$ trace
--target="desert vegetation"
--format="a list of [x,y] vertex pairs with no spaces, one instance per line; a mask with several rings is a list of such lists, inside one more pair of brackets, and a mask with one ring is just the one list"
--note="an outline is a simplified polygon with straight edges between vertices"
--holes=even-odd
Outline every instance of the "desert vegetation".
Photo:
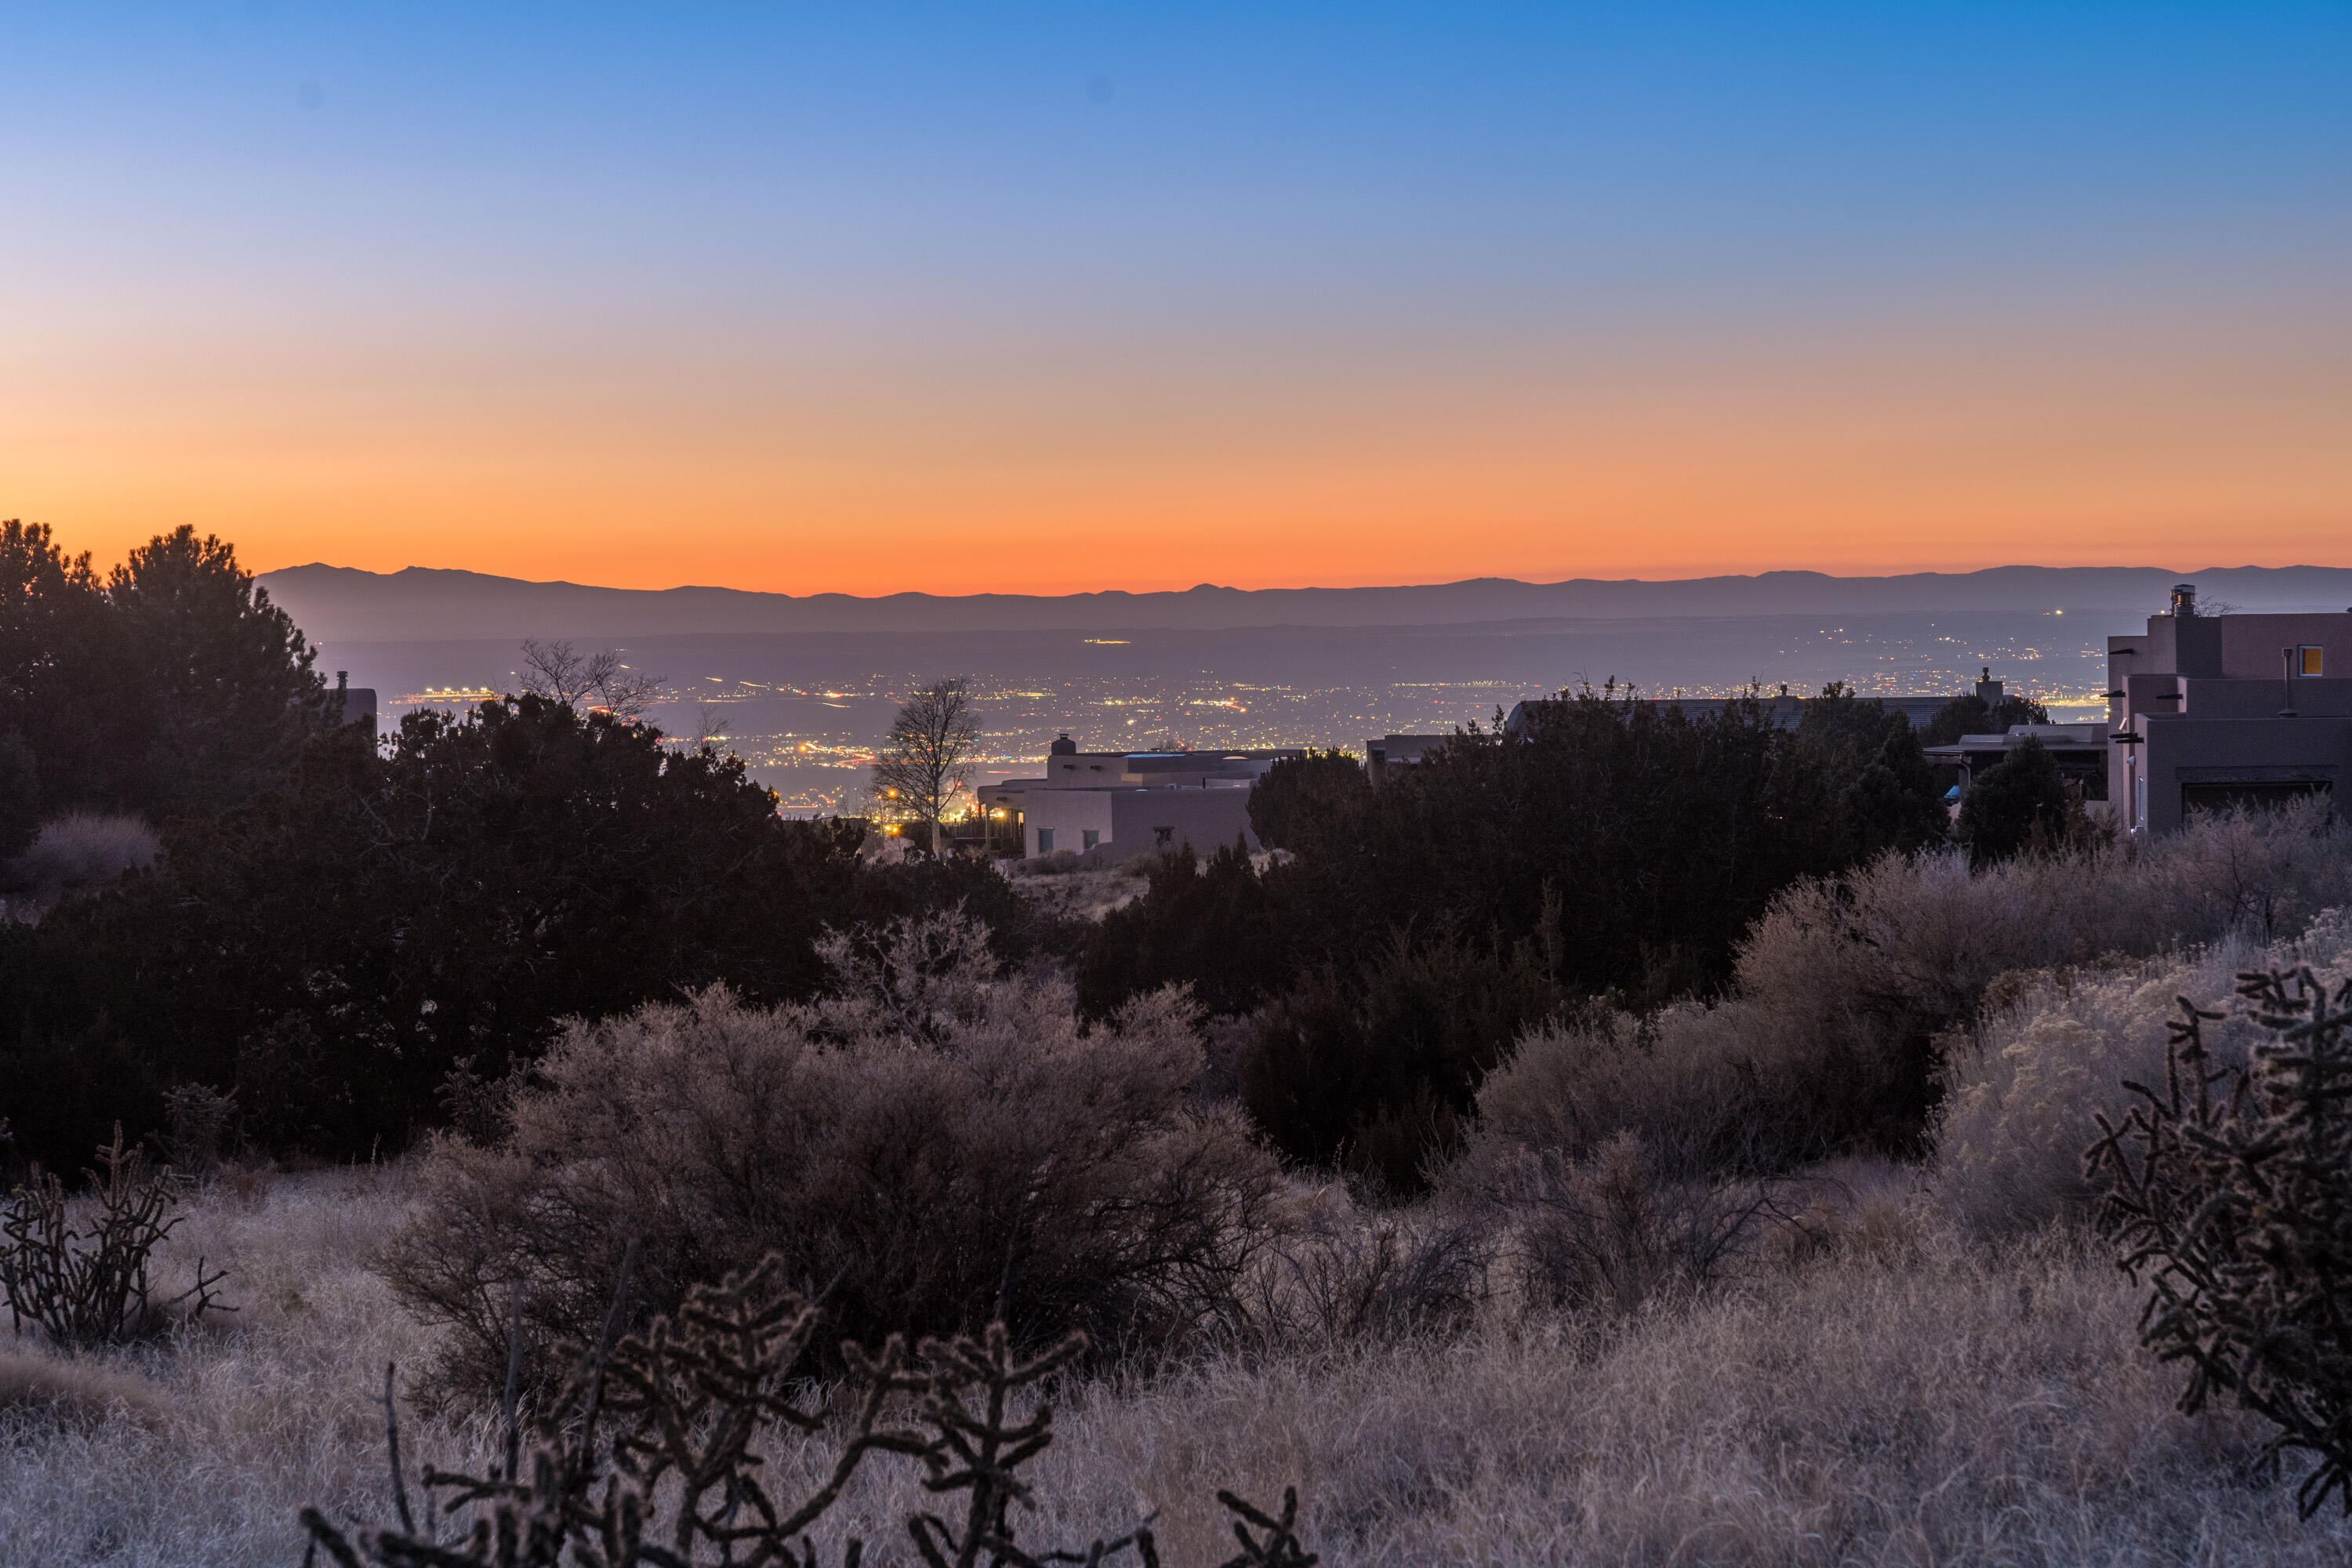
[[[1954,837],[1911,726],[1836,689],[1783,731],[1753,701],[1698,719],[1602,691],[1563,694],[1525,734],[1470,731],[1379,789],[1329,753],[1277,767],[1251,801],[1262,839],[1118,868],[878,852],[856,822],[787,823],[735,760],[555,688],[409,719],[383,742],[330,721],[307,647],[215,542],[172,535],[108,578],[11,527],[0,779],[10,903],[0,924],[0,1276],[13,1330],[0,1359],[0,1563],[2175,1563],[2340,1560],[2352,1386],[2343,1376],[2344,1014],[2352,994],[2352,837],[2318,805],[2200,817],[2167,840],[2115,841],[2028,755]],[[31,698],[75,658],[131,668],[173,637],[222,662],[204,700],[240,749],[172,721],[114,757]]]

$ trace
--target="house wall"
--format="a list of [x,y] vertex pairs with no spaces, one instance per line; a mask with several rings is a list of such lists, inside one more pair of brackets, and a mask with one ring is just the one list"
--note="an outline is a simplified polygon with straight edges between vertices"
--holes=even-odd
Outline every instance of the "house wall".
[[[2203,770],[2228,764],[2211,747],[2242,742],[2247,768],[2332,767],[2333,741],[2308,739],[2322,732],[2296,726],[2303,721],[2352,717],[2352,613],[2149,616],[2144,634],[2109,637],[2110,720],[2116,731],[2150,735],[2150,727],[2189,719],[2227,724],[2284,726],[2274,735],[2243,728],[2171,731],[2165,746],[2195,748],[2197,758],[2177,765]],[[2133,807],[2144,790],[2149,803],[2145,828],[2161,833],[2179,825],[2179,779],[2149,748],[2116,744],[2109,753],[2109,787],[2127,823],[2137,821]],[[2320,648],[2324,674],[2315,678],[2292,673],[2305,647]],[[2293,667],[2282,661],[2282,648],[2299,650]],[[2298,719],[2278,717],[2290,705]],[[2308,754],[2289,756],[2299,746]]]
[[[1254,852],[1261,847],[1248,826],[1249,788],[1212,786],[1207,787],[1036,790],[1027,796],[1024,837],[1027,856],[1066,850],[1086,853],[1084,834],[1090,829],[1098,835],[1096,858],[1111,862],[1189,844],[1203,857],[1242,837]],[[1044,832],[1053,834],[1052,852],[1043,847]],[[1161,844],[1157,830],[1170,828],[1169,842]]]
[[[1111,795],[1116,858],[1162,852],[1188,842],[1203,858],[1241,837],[1254,853],[1262,847],[1249,828],[1247,808],[1251,791],[1245,788],[1202,788],[1118,792]],[[1157,829],[1170,829],[1169,841],[1161,843]]]
[[2301,615],[2231,615],[2214,618],[2220,629],[2221,676],[2257,681],[2282,678],[2281,651],[2284,647],[2317,647],[2324,650],[2324,678],[2352,677],[2352,614],[2305,614]]
[[[1062,789],[1030,791],[1024,799],[1023,829],[1024,851],[1028,857],[1064,850],[1081,851],[1085,847],[1082,834],[1092,829],[1107,843],[1113,835],[1109,790]],[[1052,834],[1052,850],[1043,847],[1042,833]]]
[[2191,714],[2184,716],[2148,714],[2140,722],[2144,741],[2126,767],[2138,773],[2131,787],[2145,784],[2145,828],[2155,835],[2178,830],[2185,817],[2184,792],[2230,792],[2232,787],[2274,795],[2316,789],[2327,794],[2352,786],[2352,719],[2338,717],[2280,718],[2273,717],[2210,718]]

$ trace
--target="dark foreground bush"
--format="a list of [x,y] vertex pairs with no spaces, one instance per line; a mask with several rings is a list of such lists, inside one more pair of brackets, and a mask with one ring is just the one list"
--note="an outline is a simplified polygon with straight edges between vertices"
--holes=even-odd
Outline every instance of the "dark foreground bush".
[[[163,1092],[191,1081],[236,1097],[248,1135],[271,1151],[352,1159],[403,1147],[439,1118],[436,1094],[459,1059],[491,1079],[536,1056],[565,1016],[604,1016],[723,978],[762,1004],[807,997],[824,982],[812,945],[824,924],[845,922],[861,887],[855,828],[778,819],[772,794],[748,777],[740,760],[668,746],[647,728],[527,697],[484,704],[464,718],[413,712],[381,752],[360,727],[316,737],[285,787],[215,820],[177,824],[159,865],[55,909],[37,927],[0,929],[0,1102],[9,1107],[24,1156],[62,1163],[121,1119],[135,1140],[160,1127]],[[927,889],[895,884],[877,895],[914,903]]]
[[2306,1451],[2318,1460],[2297,1491],[2306,1519],[2336,1493],[2352,1514],[2352,980],[2330,992],[2306,969],[2245,975],[2240,991],[2257,1005],[2256,1022],[2274,1032],[2243,1068],[2212,1068],[2201,1037],[2203,1023],[2221,1017],[2182,999],[2164,1092],[2131,1085],[2141,1100],[2120,1127],[2099,1118],[2105,1135],[2086,1156],[2092,1178],[2107,1185],[2100,1218],[2126,1248],[2123,1268],[2152,1288],[2142,1326],[2142,1341],[2166,1361],[2187,1361],[2191,1373],[2180,1407],[2192,1414],[2221,1392],[2278,1425],[2264,1458],[2273,1472],[2287,1450]]
[[1520,1035],[1554,1018],[1567,1000],[1551,975],[1553,952],[1540,940],[1520,942],[1501,952],[1444,931],[1425,937],[1400,931],[1360,965],[1321,965],[1257,1016],[1242,1070],[1245,1101],[1254,1118],[1285,1153],[1303,1163],[1339,1167],[1402,1195],[1423,1190],[1426,1166],[1457,1148],[1479,1084]]
[[1202,863],[1189,843],[1150,864],[1146,892],[1104,916],[1087,942],[1076,975],[1076,1001],[1088,1018],[1107,1018],[1129,998],[1169,984],[1191,984],[1195,999],[1213,1015],[1244,1014],[1281,988],[1287,977],[1286,945],[1275,905],[1244,844],[1220,847]]
[[590,1341],[627,1242],[638,1237],[641,1312],[675,1311],[689,1287],[777,1253],[793,1284],[817,1297],[844,1332],[872,1341],[897,1331],[953,1334],[1003,1320],[1021,1344],[1075,1326],[1108,1354],[1169,1340],[1231,1312],[1242,1278],[1266,1234],[1276,1170],[1235,1110],[1192,1108],[1184,1092],[1202,1065],[1192,1008],[1174,991],[1139,998],[1087,1037],[1077,1033],[1067,984],[1033,975],[1000,976],[982,927],[960,917],[934,917],[824,946],[841,989],[824,1003],[761,1010],[720,989],[568,1030],[509,1109],[512,1134],[493,1149],[444,1140],[427,1159],[423,1215],[388,1252],[386,1270],[404,1300],[454,1331],[444,1385],[461,1396],[495,1390],[506,1373],[510,1313],[519,1308],[536,1356],[557,1340]]

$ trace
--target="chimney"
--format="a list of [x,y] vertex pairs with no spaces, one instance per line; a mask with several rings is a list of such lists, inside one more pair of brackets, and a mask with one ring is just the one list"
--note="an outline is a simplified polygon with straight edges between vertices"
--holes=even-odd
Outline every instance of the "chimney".
[[1066,732],[1062,732],[1050,747],[1050,753],[1056,756],[1076,754],[1077,749],[1074,742]]
[[1982,667],[1982,677],[1976,688],[1976,696],[1990,709],[1998,709],[2004,699],[2004,683],[1991,679],[1989,667]]
[[2169,604],[2169,615],[2180,618],[2193,618],[2198,615],[2195,584],[2180,584],[2172,588]]
[[337,670],[337,689],[339,693],[348,690],[348,670]]

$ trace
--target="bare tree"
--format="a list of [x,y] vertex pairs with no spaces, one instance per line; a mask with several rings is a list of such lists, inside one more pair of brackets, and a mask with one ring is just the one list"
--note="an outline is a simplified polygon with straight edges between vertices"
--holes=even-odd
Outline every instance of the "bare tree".
[[524,691],[567,704],[581,711],[596,707],[630,721],[641,718],[646,709],[667,695],[666,678],[635,670],[621,663],[616,650],[607,649],[583,655],[567,640],[524,639],[521,643],[523,654],[522,683]]
[[936,851],[947,804],[967,781],[979,734],[966,677],[948,678],[914,692],[901,707],[874,764],[873,792],[886,805],[912,813],[928,825],[932,847]]

